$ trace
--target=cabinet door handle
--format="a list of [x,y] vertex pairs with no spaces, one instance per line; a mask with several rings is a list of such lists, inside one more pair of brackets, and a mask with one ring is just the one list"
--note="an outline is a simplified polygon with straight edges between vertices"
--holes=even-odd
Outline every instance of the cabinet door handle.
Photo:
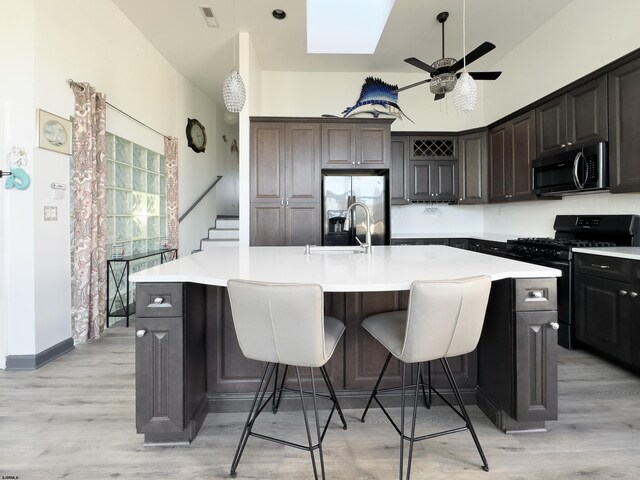
[[163,298],[161,297],[157,297],[155,298],[154,299],[154,304],[159,305],[157,304],[162,304],[163,302]]
[[287,197],[286,202],[286,206],[289,206],[289,200]]
[[357,165],[360,165],[362,163],[359,161],[358,160]]
[[628,292],[624,290],[620,290],[619,293],[622,297],[623,296],[627,295]]
[[284,206],[284,200],[285,199],[281,198],[281,206]]
[[633,291],[629,293],[630,297],[635,298],[638,296],[638,293],[634,291]]
[[136,336],[139,338],[141,338],[146,334],[146,330],[145,329],[141,329],[136,332]]
[[556,322],[550,322],[549,324],[554,330],[558,330],[559,328],[559,324]]
[[351,165],[355,165],[355,161],[351,162],[353,164]]
[[605,265],[591,264],[591,266],[595,268],[606,269],[610,269],[611,267],[607,265]]

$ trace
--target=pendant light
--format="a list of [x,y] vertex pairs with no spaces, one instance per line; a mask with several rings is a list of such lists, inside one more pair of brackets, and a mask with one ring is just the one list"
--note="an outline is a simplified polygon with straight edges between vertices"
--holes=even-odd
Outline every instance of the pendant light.
[[236,41],[235,34],[235,0],[233,6],[233,25],[234,29],[233,50],[233,69],[226,77],[223,84],[223,98],[227,111],[233,113],[239,113],[242,109],[244,105],[246,97],[245,87],[242,79],[236,68],[236,56],[235,45]]
[[475,81],[466,70],[466,0],[463,0],[463,70],[457,82],[453,91],[453,102],[458,112],[463,113],[470,112],[475,109],[477,98],[477,87]]

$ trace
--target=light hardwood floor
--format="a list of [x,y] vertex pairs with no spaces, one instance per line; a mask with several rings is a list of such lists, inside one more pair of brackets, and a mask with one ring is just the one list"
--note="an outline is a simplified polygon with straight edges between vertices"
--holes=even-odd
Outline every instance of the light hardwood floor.
[[[196,440],[190,446],[144,447],[142,436],[135,433],[134,379],[134,329],[117,326],[108,330],[100,341],[78,347],[70,353],[36,371],[18,372],[0,372],[0,478],[39,479],[177,479],[191,480],[228,478],[229,467],[246,414],[209,414]],[[559,421],[548,423],[548,432],[512,435],[500,433],[475,406],[468,407],[492,470],[485,474],[469,434],[465,432],[418,443],[414,453],[412,478],[417,479],[598,479],[611,478],[640,479],[640,378],[582,351],[568,351],[559,347]],[[398,457],[398,438],[379,411],[373,409],[364,425],[359,422],[360,410],[345,410],[349,429],[345,432],[334,421],[324,440],[327,479],[397,479]],[[302,479],[313,478],[308,453],[251,438],[238,470],[238,479]],[[441,428],[456,420],[446,407],[434,407],[431,413],[423,409],[418,429]],[[267,431],[280,432],[289,425],[298,431],[302,426],[300,413],[281,412],[276,416],[264,414]]]

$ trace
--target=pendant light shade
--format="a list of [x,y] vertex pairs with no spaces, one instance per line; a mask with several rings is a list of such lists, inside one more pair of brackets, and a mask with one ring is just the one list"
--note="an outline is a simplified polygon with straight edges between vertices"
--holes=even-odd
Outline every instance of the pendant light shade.
[[243,81],[238,71],[234,69],[226,77],[223,84],[223,98],[227,111],[234,113],[239,113],[242,109],[245,103],[246,93]]
[[463,113],[473,111],[476,105],[477,97],[477,87],[475,81],[466,70],[461,73],[460,77],[457,81],[453,93],[453,102],[458,112]]
[[475,109],[477,98],[477,87],[475,81],[466,70],[466,0],[463,0],[463,57],[464,61],[463,71],[456,83],[453,93],[453,101],[457,111],[460,113],[464,113],[472,111]]

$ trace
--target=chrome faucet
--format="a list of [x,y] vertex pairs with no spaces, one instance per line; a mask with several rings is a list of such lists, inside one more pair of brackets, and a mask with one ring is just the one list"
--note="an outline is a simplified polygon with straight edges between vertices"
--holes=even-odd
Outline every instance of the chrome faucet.
[[348,206],[347,211],[348,216],[349,212],[357,206],[359,206],[363,208],[366,214],[366,232],[365,243],[362,243],[356,236],[356,239],[360,245],[364,250],[364,252],[369,254],[372,253],[372,248],[371,241],[372,243],[371,234],[371,213],[367,205],[363,203],[359,202],[355,202]]

